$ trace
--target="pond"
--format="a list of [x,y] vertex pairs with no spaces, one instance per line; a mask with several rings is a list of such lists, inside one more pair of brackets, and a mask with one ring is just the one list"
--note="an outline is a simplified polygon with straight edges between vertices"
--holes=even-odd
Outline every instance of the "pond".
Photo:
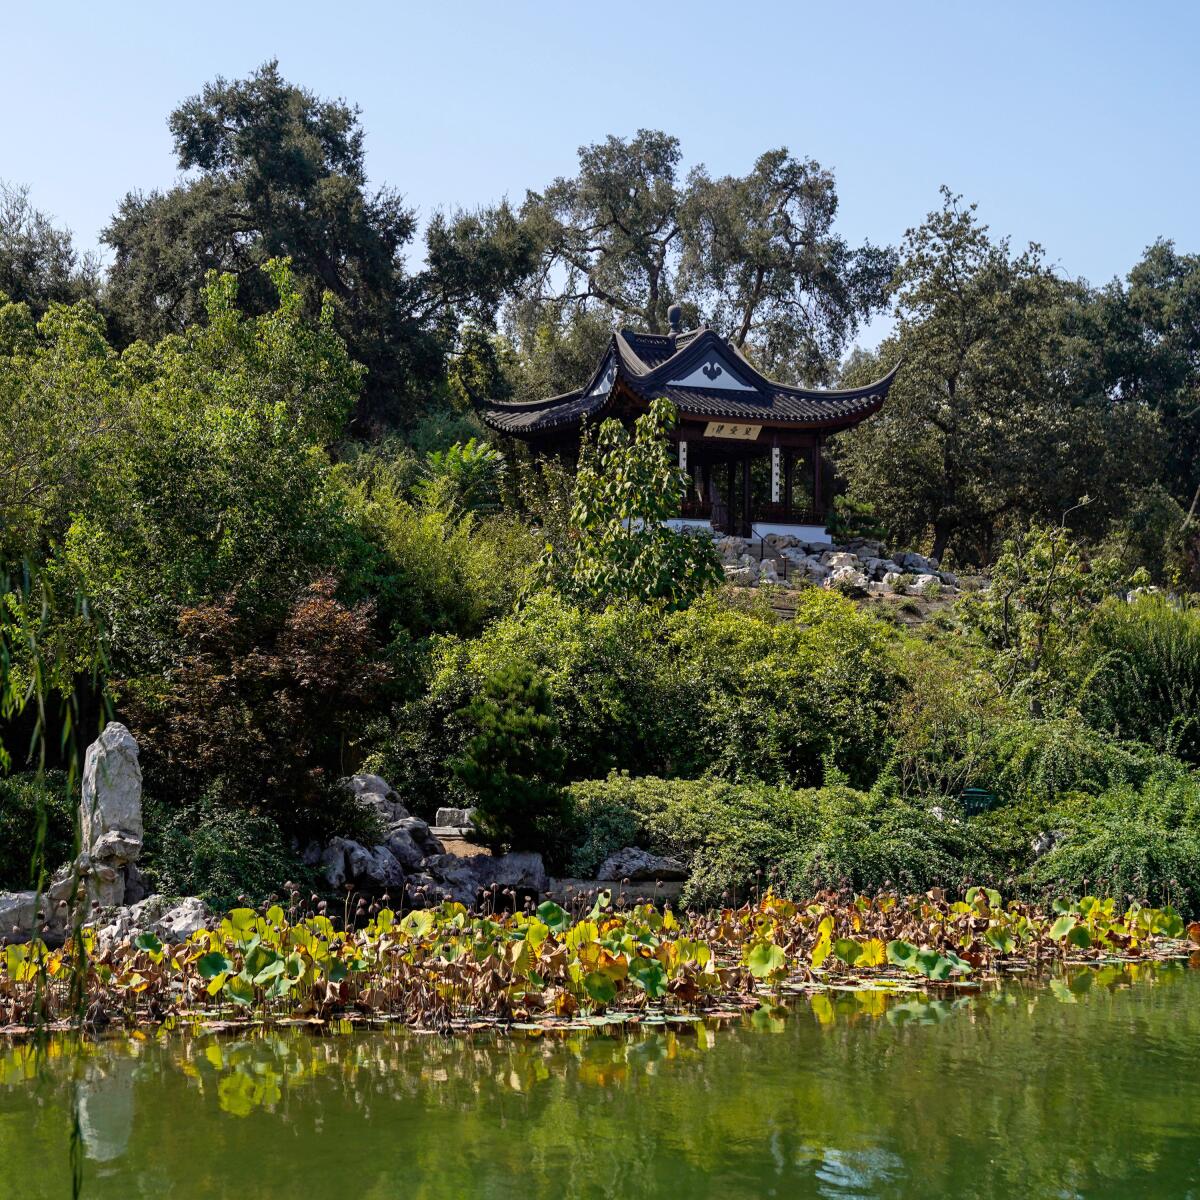
[[873,991],[825,993],[730,1021],[547,1034],[440,1036],[401,1031],[326,1034],[273,1030],[248,1038],[185,1034],[86,1044],[55,1043],[37,1060],[30,1045],[0,1047],[0,1196],[26,1199],[71,1196],[70,1138],[73,1089],[78,1088],[85,1197],[158,1198],[345,1196],[378,1198],[749,1197],[1186,1197],[1200,1193],[1200,971],[1170,966],[1078,972],[1049,986],[1019,980],[950,998]]

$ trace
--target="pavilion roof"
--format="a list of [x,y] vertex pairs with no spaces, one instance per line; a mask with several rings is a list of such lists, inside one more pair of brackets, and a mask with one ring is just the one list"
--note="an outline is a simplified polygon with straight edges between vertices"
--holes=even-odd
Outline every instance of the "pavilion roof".
[[480,405],[482,419],[492,429],[521,438],[569,432],[584,421],[602,418],[622,396],[647,403],[662,396],[674,402],[683,418],[736,421],[832,432],[854,425],[882,407],[898,366],[866,386],[836,390],[801,388],[765,378],[731,343],[706,326],[696,330],[665,335],[642,333],[624,329],[614,334],[597,369],[582,388],[534,402],[494,401]]

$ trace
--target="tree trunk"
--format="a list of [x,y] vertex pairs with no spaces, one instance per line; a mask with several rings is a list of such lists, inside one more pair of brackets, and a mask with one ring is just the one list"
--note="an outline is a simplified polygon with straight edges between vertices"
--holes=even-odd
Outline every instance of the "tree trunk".
[[949,541],[954,531],[952,522],[937,520],[934,524],[934,538],[932,554],[940,562],[944,555]]

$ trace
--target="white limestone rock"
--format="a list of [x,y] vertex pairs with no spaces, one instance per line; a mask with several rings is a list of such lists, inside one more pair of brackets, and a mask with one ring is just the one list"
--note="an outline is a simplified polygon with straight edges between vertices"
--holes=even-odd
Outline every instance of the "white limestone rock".
[[186,941],[195,933],[209,925],[211,914],[204,902],[196,897],[188,897],[175,901],[158,894],[153,894],[138,903],[105,911],[99,919],[91,923],[95,931],[97,952],[103,954],[144,932],[151,932],[164,943],[177,944]]
[[212,915],[205,903],[197,897],[186,897],[174,905],[160,918],[155,927],[155,931],[164,942],[176,943],[185,941],[198,931],[207,927]]
[[90,856],[103,858],[109,848],[123,861],[132,861],[134,844],[140,851],[143,835],[141,795],[142,780],[137,743],[127,728],[118,722],[110,722],[97,740],[90,745],[86,753],[82,785],[81,815],[83,828],[83,848]]
[[835,572],[844,568],[858,569],[860,565],[857,555],[850,552],[842,551],[838,552],[827,552],[822,558],[822,562]]
[[85,756],[80,809],[82,853],[78,864],[88,900],[106,907],[123,903],[125,899],[126,868],[137,861],[143,844],[142,780],[137,743],[127,728],[118,722],[109,722],[98,739],[89,746]]
[[849,566],[834,569],[832,574],[825,582],[826,587],[833,588],[853,594],[866,594],[867,581],[865,574],[861,571]]

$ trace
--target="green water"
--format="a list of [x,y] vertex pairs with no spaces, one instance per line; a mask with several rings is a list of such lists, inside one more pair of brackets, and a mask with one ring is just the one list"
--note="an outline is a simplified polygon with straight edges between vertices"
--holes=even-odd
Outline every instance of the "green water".
[[77,1088],[84,1143],[84,1196],[102,1198],[352,1198],[774,1197],[1200,1197],[1200,972],[1177,967],[1150,974],[1112,970],[1051,988],[1017,984],[953,1002],[846,992],[720,1025],[565,1036],[444,1038],[392,1032],[321,1036],[278,1032],[238,1041],[212,1036],[106,1042],[78,1054],[60,1043],[37,1065],[26,1048],[0,1048],[0,1195],[24,1199],[70,1196],[71,1095]]

